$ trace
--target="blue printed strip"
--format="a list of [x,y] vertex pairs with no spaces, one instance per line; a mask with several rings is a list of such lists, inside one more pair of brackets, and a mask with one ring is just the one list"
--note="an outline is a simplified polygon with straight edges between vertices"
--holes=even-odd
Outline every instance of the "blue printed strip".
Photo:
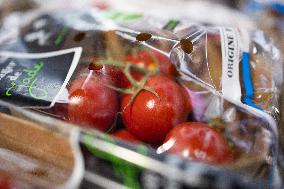
[[250,1],[245,5],[244,10],[247,12],[252,12],[265,9],[270,8],[276,11],[281,14],[284,14],[284,3],[275,1],[273,2],[259,2],[255,0],[254,1]]
[[242,78],[244,86],[245,94],[245,95],[242,100],[246,104],[257,109],[261,110],[263,109],[256,105],[255,105],[252,99],[254,96],[254,88],[252,82],[250,68],[250,56],[248,52],[243,52],[242,55]]
[[281,14],[284,14],[284,4],[275,2],[276,3],[272,3],[271,6],[274,10]]

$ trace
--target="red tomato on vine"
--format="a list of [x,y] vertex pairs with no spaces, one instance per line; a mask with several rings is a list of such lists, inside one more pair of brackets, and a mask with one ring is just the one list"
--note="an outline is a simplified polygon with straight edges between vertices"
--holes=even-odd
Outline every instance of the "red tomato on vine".
[[135,97],[131,103],[130,100],[132,96],[129,94],[124,95],[122,98],[122,115],[123,121],[127,129],[134,135],[138,138],[143,141],[148,142],[153,144],[161,142],[169,131],[176,125],[186,121],[188,115],[191,110],[191,106],[189,98],[187,94],[181,86],[169,77],[161,75],[155,75],[150,77],[149,77],[146,83],[146,86],[152,89],[158,96],[146,90],[141,90]]
[[83,126],[96,128],[100,130],[105,131],[111,127],[115,119],[116,114],[118,111],[118,104],[119,104],[117,95],[115,91],[107,86],[113,84],[109,79],[104,77],[100,75],[90,77],[83,77],[73,81],[70,88],[70,92],[68,108],[68,116],[71,122],[78,124]]

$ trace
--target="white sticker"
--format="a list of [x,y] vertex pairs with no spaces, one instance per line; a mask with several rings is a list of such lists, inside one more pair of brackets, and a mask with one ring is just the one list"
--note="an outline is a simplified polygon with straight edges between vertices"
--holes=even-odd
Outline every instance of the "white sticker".
[[227,28],[220,28],[220,32],[222,49],[222,93],[225,98],[240,101],[241,97],[241,90],[239,76],[239,57],[240,55],[239,38],[237,30],[233,28],[225,27]]

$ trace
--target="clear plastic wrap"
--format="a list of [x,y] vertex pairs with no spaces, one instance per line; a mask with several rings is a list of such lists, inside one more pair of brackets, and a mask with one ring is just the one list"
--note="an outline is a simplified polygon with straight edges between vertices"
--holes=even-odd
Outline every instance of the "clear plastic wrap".
[[[280,51],[274,45],[261,31],[248,32],[239,28],[204,26],[185,20],[162,20],[135,13],[128,13],[88,8],[30,12],[26,14],[12,14],[4,20],[0,33],[0,77],[2,81],[0,86],[1,100],[43,115],[41,119],[58,119],[75,124],[83,130],[99,130],[117,136],[118,131],[127,129],[127,136],[118,135],[125,140],[145,145],[162,155],[168,151],[177,153],[187,160],[199,161],[240,173],[249,177],[260,178],[272,185],[279,186],[281,182],[277,160],[278,156],[278,134],[279,104],[278,99],[282,82],[282,68]],[[177,145],[175,136],[167,136],[172,130],[180,127],[185,121],[192,128],[191,124],[196,123],[203,128],[197,136],[201,143],[190,149],[191,143],[174,150]],[[193,135],[194,131],[187,131],[186,140]]]

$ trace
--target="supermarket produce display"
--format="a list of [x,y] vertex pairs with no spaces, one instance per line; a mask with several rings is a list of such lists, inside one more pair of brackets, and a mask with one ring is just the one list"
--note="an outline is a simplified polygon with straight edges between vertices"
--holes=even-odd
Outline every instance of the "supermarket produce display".
[[0,100],[1,110],[0,117],[2,128],[0,128],[0,170],[3,171],[4,185],[15,182],[11,188],[222,188],[281,188],[283,179],[282,132],[280,121],[280,97],[283,78],[282,59],[282,45],[266,30],[242,28],[237,24],[223,26],[212,23],[196,22],[187,17],[164,18],[140,12],[122,11],[112,5],[110,1],[92,1],[80,6],[66,6],[60,1],[49,6],[41,6],[38,1],[25,12],[5,12],[2,17],[0,32]]

